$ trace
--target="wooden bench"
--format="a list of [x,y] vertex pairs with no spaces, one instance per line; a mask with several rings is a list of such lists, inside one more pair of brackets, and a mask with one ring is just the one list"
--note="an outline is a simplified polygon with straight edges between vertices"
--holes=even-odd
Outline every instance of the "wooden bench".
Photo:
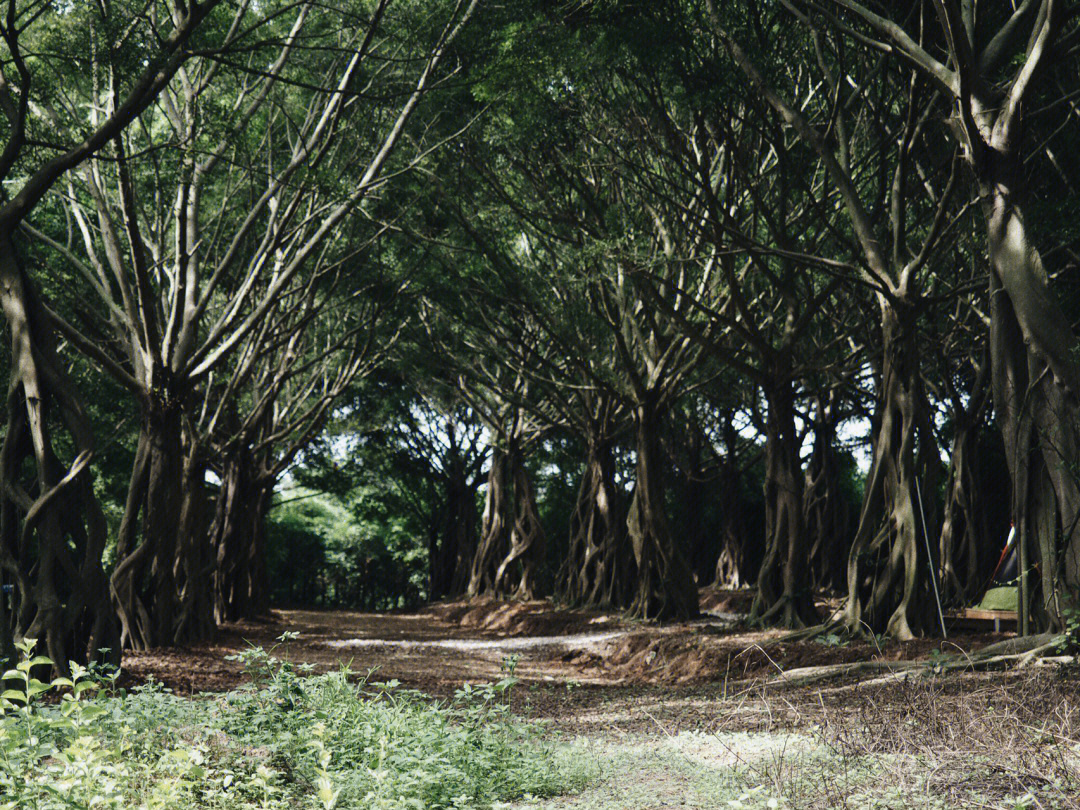
[[957,629],[980,630],[998,632],[1013,632],[1017,631],[1018,615],[1016,611],[1002,610],[989,610],[973,608],[966,608],[961,610],[950,612],[945,614],[946,626],[950,629]]

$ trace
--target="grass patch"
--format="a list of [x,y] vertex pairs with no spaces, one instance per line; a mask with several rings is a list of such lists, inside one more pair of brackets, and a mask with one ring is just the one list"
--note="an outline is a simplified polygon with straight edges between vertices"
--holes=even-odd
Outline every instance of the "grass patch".
[[[296,808],[369,808],[373,810],[440,810],[444,808],[487,808],[508,802],[550,796],[582,786],[589,776],[587,765],[564,746],[547,742],[544,726],[514,718],[506,703],[515,679],[460,690],[452,701],[441,703],[393,684],[358,683],[348,670],[316,677],[255,647],[243,656],[254,683],[226,694],[184,700],[153,684],[126,692],[109,688],[111,680],[77,668],[73,678],[41,683],[30,673],[49,664],[24,646],[25,660],[6,674],[0,721],[0,808],[44,810],[147,808],[292,810]],[[58,703],[43,704],[41,699],[56,691],[64,694]]]
[[[794,715],[764,730],[667,733],[599,743],[594,759],[601,765],[599,777],[578,795],[517,805],[538,810],[657,810],[674,807],[716,810],[938,810],[1077,810],[1080,806],[1080,715],[1074,673],[1044,669],[1030,673],[1005,673],[968,678],[930,675],[829,691],[815,700],[804,694],[798,706],[785,700]],[[737,724],[738,706],[718,700],[716,710]],[[762,702],[777,699],[762,693]]]

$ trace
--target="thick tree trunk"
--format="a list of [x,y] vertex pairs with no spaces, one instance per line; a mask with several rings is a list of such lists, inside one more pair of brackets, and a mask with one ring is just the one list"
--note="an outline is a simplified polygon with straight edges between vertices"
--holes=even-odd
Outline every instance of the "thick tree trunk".
[[933,478],[939,461],[920,373],[914,311],[901,304],[882,303],[882,338],[883,352],[878,427],[859,523],[846,565],[848,594],[843,616],[844,627],[853,634],[884,633],[905,641],[918,634],[937,631],[934,600],[927,574],[933,567],[927,559],[926,537],[937,537],[933,494],[936,489]]
[[726,458],[721,464],[717,485],[720,504],[720,548],[715,564],[712,585],[722,588],[739,588],[749,583],[756,573],[748,569],[746,557],[746,533],[743,515],[742,499],[740,495],[740,475],[734,464]]
[[627,526],[637,568],[637,583],[629,614],[637,618],[681,620],[697,616],[699,611],[697,588],[683,549],[672,533],[666,515],[663,457],[660,441],[661,413],[656,403],[647,400],[635,406],[635,424],[637,457],[635,486],[628,515]]
[[633,555],[630,549],[626,532],[626,515],[622,495],[615,481],[615,462],[610,444],[594,436],[587,442],[587,457],[570,523],[568,552],[557,576],[557,593],[567,604],[594,607],[626,608],[630,606],[633,594]]
[[[92,429],[57,353],[56,343],[45,311],[18,262],[10,235],[0,235],[0,301],[11,335],[11,378],[7,401],[7,424],[0,455],[0,583],[12,586],[10,597],[0,591],[0,659],[11,657],[13,643],[29,637],[43,640],[40,651],[50,657],[59,671],[66,672],[70,661],[84,664],[96,660],[119,662],[119,633],[112,610],[102,560],[106,537],[106,521],[93,492],[93,479],[89,465],[94,449]],[[57,425],[70,436],[76,458],[66,470],[54,451],[52,431]]]
[[510,477],[511,463],[507,449],[493,446],[491,454],[480,537],[472,562],[468,592],[469,598],[494,592],[494,573],[500,560],[504,558],[508,549],[509,527],[512,518],[508,518],[508,512],[512,507],[512,485]]
[[813,603],[808,574],[808,550],[803,515],[803,476],[799,456],[799,442],[794,421],[794,391],[785,367],[778,367],[769,376],[778,382],[766,390],[767,407],[765,456],[766,460],[765,495],[766,521],[765,555],[757,579],[757,589],[750,617],[759,622],[790,628],[799,628],[816,624],[819,618]]
[[513,468],[514,498],[513,522],[508,553],[500,564],[495,576],[495,593],[505,593],[516,599],[531,600],[541,595],[539,576],[543,561],[546,541],[540,521],[534,490],[523,462],[519,455],[518,462]]
[[849,512],[841,492],[841,466],[836,441],[835,391],[827,400],[819,398],[813,424],[814,443],[806,471],[803,498],[804,525],[809,541],[809,558],[810,584],[815,589],[838,591],[844,588],[846,555],[851,541]]
[[429,556],[429,599],[433,600],[446,597],[456,597],[466,593],[469,585],[471,563],[475,554],[477,545],[476,488],[469,482],[464,466],[457,454],[450,458],[444,482],[445,494],[438,522],[433,528],[433,536]]
[[957,424],[952,442],[949,469],[939,542],[941,597],[945,606],[954,607],[965,604],[977,595],[980,551],[984,547],[979,538],[985,535],[980,524],[982,518],[973,508],[973,489],[976,484],[972,467],[974,450],[972,446],[974,429],[970,426]]
[[679,529],[684,541],[695,582],[701,583],[709,582],[714,574],[717,560],[715,546],[708,539],[705,524],[705,506],[708,495],[705,466],[706,438],[696,415],[690,412],[681,423],[678,431],[682,436],[674,440],[673,454],[677,460],[681,504]]
[[117,565],[112,576],[114,599],[121,622],[124,646],[138,650],[185,644],[205,640],[208,629],[205,621],[181,621],[183,614],[180,589],[176,574],[183,544],[180,537],[184,487],[184,459],[181,412],[178,401],[164,392],[155,392],[145,399],[138,449],[118,544]]
[[1024,572],[1022,586],[1030,586],[1030,594],[1039,596],[1023,606],[1038,623],[1052,630],[1063,626],[1063,610],[1080,602],[1080,495],[1078,431],[1080,427],[1080,405],[1078,401],[1077,341],[1063,312],[1054,300],[1039,253],[1031,243],[1022,216],[1011,197],[1009,176],[990,176],[981,185],[991,267],[991,344],[995,413],[1003,435],[1013,491],[1013,520],[1021,546],[1032,565],[1037,563],[1041,581],[1037,589]]
[[538,513],[535,496],[519,446],[512,440],[508,447],[493,449],[480,541],[473,560],[468,591],[468,596],[491,595],[501,598],[532,599],[540,595],[539,569],[543,560],[545,540]]
[[269,613],[269,585],[266,566],[266,517],[269,509],[273,486],[267,484],[259,474],[259,465],[251,453],[240,450],[227,453],[222,466],[221,486],[216,505],[214,522],[211,533],[216,562],[214,574],[214,616],[219,623],[264,617]]
[[216,562],[209,536],[211,507],[205,484],[207,461],[200,443],[188,434],[185,439],[182,498],[179,531],[179,549],[175,574],[178,586],[181,611],[176,633],[179,638],[210,638],[216,630],[212,584]]

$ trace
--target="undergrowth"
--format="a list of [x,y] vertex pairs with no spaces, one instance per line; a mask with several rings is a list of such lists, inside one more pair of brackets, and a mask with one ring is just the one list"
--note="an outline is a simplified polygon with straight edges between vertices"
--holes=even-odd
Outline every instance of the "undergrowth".
[[260,810],[359,808],[375,810],[439,810],[443,808],[489,808],[504,802],[547,796],[579,787],[589,776],[568,749],[543,742],[544,727],[514,718],[507,705],[514,678],[461,690],[444,704],[393,683],[371,683],[346,670],[316,676],[255,647],[240,655],[253,679],[249,686],[221,695],[184,699],[153,683],[127,691],[115,689],[115,676],[71,665],[73,676],[44,683],[32,675],[52,662],[33,654],[33,641],[20,646],[23,661],[3,675],[5,689],[0,698],[0,810],[75,810],[137,808]]

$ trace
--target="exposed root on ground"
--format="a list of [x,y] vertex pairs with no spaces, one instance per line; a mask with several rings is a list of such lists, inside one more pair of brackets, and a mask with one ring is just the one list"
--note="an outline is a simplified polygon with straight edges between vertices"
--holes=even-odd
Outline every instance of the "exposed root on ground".
[[990,669],[1023,668],[1044,659],[1054,663],[1068,663],[1075,660],[1075,656],[1049,655],[1060,650],[1064,641],[1063,634],[1045,633],[1033,636],[1012,638],[990,645],[970,654],[964,651],[930,660],[909,660],[901,661],[867,660],[791,669],[779,673],[770,683],[774,685],[788,687],[802,687],[825,680],[877,672],[889,673],[880,681],[892,679],[921,671],[939,673],[963,671],[980,671]]

